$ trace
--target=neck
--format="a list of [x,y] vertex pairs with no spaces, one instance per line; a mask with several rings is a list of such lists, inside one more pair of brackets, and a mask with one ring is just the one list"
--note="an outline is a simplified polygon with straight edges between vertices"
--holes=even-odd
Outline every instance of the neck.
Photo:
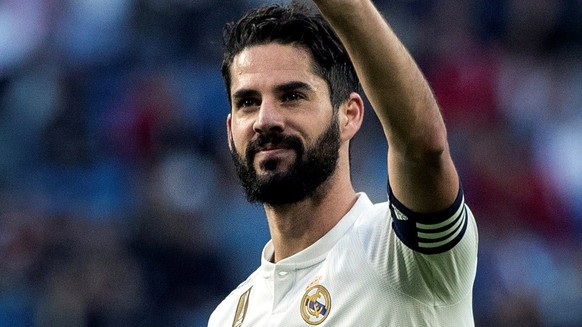
[[351,208],[356,200],[356,194],[351,184],[349,174],[339,168],[335,174],[327,181],[321,185],[315,195],[297,203],[287,205],[275,206],[264,205],[275,251],[274,262],[277,262],[299,252],[314,243],[332,229]]

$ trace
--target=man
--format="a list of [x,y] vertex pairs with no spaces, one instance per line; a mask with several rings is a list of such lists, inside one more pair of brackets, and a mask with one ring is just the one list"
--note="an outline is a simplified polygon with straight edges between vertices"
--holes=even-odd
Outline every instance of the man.
[[[222,71],[231,105],[227,121],[228,140],[237,171],[250,201],[263,202],[272,238],[264,248],[260,267],[216,308],[209,321],[209,326],[367,326],[472,326],[472,286],[476,270],[477,232],[472,215],[465,205],[458,177],[449,153],[444,123],[430,89],[415,63],[370,0],[313,0],[324,18],[298,5],[264,7],[250,12],[238,22],[227,26],[225,33],[226,52]],[[383,126],[388,143],[388,203],[372,204],[364,193],[356,193],[350,180],[349,143],[361,126],[364,106],[360,95],[358,77]]]

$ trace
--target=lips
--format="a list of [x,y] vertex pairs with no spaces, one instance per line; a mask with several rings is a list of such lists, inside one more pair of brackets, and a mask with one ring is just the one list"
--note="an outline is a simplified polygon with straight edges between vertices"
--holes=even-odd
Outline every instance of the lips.
[[293,149],[286,147],[280,147],[275,146],[271,147],[264,147],[260,149],[257,153],[257,154],[261,154],[264,156],[270,156],[268,157],[274,156],[285,153],[289,151],[293,151]]
[[290,151],[294,152],[300,157],[303,151],[303,146],[301,140],[297,137],[288,135],[276,134],[268,134],[266,135],[260,135],[254,140],[250,142],[246,152],[246,156],[247,162],[253,162],[255,155],[259,154],[263,157],[268,155],[268,157],[282,155]]
[[259,151],[269,151],[271,150],[280,148],[279,146],[271,144],[272,143],[269,143],[265,145],[260,148]]
[[274,142],[261,142],[255,146],[253,150],[254,150],[255,153],[264,152],[272,152],[280,150],[293,150],[294,148],[293,144],[289,144],[283,140],[282,141]]
[[290,149],[290,147],[284,146],[283,146],[280,144],[275,145],[271,143],[269,143],[263,146],[258,149],[259,152],[264,152],[268,151],[281,150]]

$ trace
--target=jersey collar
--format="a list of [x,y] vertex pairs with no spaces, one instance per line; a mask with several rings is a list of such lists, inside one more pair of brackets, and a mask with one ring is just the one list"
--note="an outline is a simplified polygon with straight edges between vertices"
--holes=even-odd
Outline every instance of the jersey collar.
[[369,208],[373,205],[366,194],[362,192],[357,194],[357,201],[344,217],[327,233],[316,242],[305,249],[289,257],[282,260],[275,264],[270,261],[274,254],[273,240],[269,240],[262,251],[261,264],[262,269],[266,272],[270,272],[277,267],[284,268],[288,270],[294,270],[307,268],[322,261],[330,250],[351,227],[362,212]]

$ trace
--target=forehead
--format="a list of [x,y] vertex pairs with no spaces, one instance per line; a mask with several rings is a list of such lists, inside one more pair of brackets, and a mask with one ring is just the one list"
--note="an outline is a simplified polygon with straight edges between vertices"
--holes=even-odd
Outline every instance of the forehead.
[[301,47],[290,45],[284,45],[276,43],[268,43],[270,44],[252,46],[245,49],[235,56],[231,68],[231,91],[245,88],[256,89],[280,84],[292,81],[302,81],[315,87],[326,83],[321,77],[314,73],[312,56],[307,50]]

